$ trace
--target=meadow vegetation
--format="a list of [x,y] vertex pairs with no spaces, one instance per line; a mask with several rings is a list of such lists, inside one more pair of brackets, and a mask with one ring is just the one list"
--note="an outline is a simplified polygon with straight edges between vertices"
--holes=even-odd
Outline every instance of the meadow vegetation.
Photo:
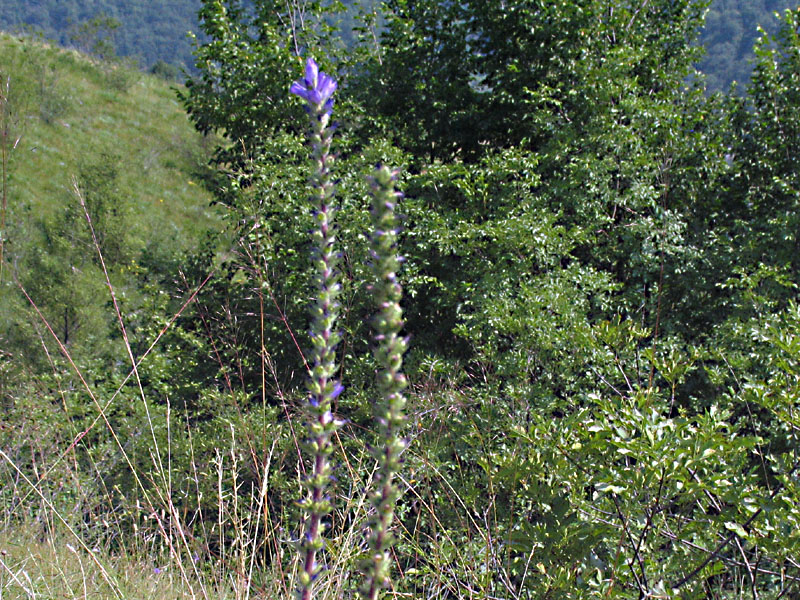
[[708,4],[703,0],[387,1],[382,24],[367,13],[351,48],[331,28],[337,3],[203,0],[195,76],[173,90],[162,79],[9,36],[2,37],[3,251],[0,297],[1,478],[0,588],[4,597],[235,598],[655,598],[794,598],[800,583],[800,305],[800,210],[800,10],[787,10],[755,46],[756,61],[746,95],[705,94],[695,40]]

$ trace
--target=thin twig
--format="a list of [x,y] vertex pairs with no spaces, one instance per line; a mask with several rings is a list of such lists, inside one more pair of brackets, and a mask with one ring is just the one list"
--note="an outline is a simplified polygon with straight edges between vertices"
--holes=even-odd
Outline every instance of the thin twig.
[[[685,576],[673,583],[670,587],[674,590],[679,589],[693,579],[713,560],[733,541],[737,538],[736,532],[731,532],[698,566]],[[744,530],[751,525],[760,515],[764,510],[763,506],[756,510],[751,517],[741,526]],[[781,482],[778,484],[770,495],[768,500],[772,500],[784,486]],[[798,460],[786,476],[790,476],[795,472],[800,464]]]

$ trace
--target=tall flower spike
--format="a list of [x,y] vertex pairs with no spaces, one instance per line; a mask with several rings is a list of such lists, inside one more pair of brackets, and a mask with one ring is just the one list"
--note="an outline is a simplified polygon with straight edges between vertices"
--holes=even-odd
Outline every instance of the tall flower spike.
[[378,310],[373,321],[375,345],[374,355],[379,368],[377,381],[380,397],[376,405],[376,415],[381,439],[373,452],[378,464],[371,500],[374,511],[370,524],[369,541],[370,556],[365,566],[365,581],[360,595],[367,600],[376,600],[380,592],[390,581],[390,549],[392,544],[391,527],[394,516],[394,507],[399,494],[394,482],[406,444],[400,433],[405,420],[404,411],[406,401],[402,391],[408,383],[401,371],[403,357],[407,344],[400,334],[403,324],[400,304],[402,289],[397,281],[400,259],[396,254],[397,224],[394,208],[401,195],[394,187],[396,173],[385,167],[379,167],[370,181],[373,195],[372,218],[373,229],[372,248],[375,298]]
[[298,595],[301,600],[311,600],[313,583],[322,569],[316,560],[323,547],[324,519],[332,512],[327,490],[333,475],[329,459],[332,450],[331,438],[338,425],[332,414],[332,402],[344,389],[336,379],[335,348],[340,336],[335,327],[339,309],[334,227],[333,185],[330,180],[330,167],[333,161],[330,151],[332,132],[328,127],[328,120],[333,106],[332,95],[338,85],[331,77],[319,71],[315,61],[310,57],[306,62],[305,78],[292,84],[290,91],[306,100],[310,121],[309,139],[311,143],[314,170],[310,179],[312,190],[311,200],[315,224],[312,233],[312,259],[315,271],[315,299],[311,311],[310,337],[312,346],[310,357],[311,367],[307,386],[309,397],[307,408],[307,450],[311,456],[311,470],[305,481],[306,497],[301,503],[306,512],[301,547],[302,564],[299,578]]

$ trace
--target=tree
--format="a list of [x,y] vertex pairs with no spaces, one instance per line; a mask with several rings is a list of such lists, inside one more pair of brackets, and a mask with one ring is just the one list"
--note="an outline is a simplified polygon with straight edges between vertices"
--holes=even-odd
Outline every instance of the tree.
[[780,30],[773,37],[763,32],[755,48],[757,59],[747,101],[737,115],[736,141],[730,150],[739,168],[732,191],[740,200],[734,205],[742,208],[739,225],[749,224],[747,233],[742,229],[738,239],[744,260],[753,266],[763,264],[779,269],[787,269],[793,283],[800,284],[800,221],[798,217],[798,191],[800,187],[800,160],[794,148],[800,138],[800,19],[800,10],[787,10],[782,17]]
[[[421,411],[417,490],[435,510],[438,524],[468,564],[482,564],[481,594],[499,593],[504,584],[540,595],[643,597],[678,593],[700,598],[715,586],[729,591],[757,553],[749,544],[753,502],[769,499],[769,477],[753,471],[757,456],[752,450],[771,420],[748,422],[742,396],[725,393],[718,349],[733,355],[743,337],[712,347],[710,326],[724,323],[746,303],[721,289],[738,264],[731,243],[750,206],[769,191],[777,172],[791,183],[792,156],[781,163],[772,148],[787,152],[792,139],[744,107],[704,95],[690,80],[699,51],[692,45],[707,1],[446,2],[394,0],[376,50],[342,65],[342,120],[339,161],[345,343],[341,351],[349,389],[336,409],[357,423],[370,389],[360,327],[363,321],[364,195],[356,176],[370,161],[404,161],[405,227],[400,237],[408,330],[414,334],[408,374],[442,410]],[[206,300],[220,314],[242,315],[225,331],[235,331],[243,390],[257,382],[258,353],[269,347],[281,383],[294,390],[293,370],[302,370],[287,329],[299,330],[308,289],[300,234],[310,226],[298,200],[303,152],[285,86],[301,68],[296,56],[326,48],[312,27],[298,31],[284,8],[263,1],[257,27],[238,3],[206,1],[203,9],[211,42],[198,50],[201,75],[184,98],[200,130],[224,132],[230,144],[217,156],[227,178],[218,195],[229,208],[240,251]],[[748,140],[770,157],[769,170],[744,169],[758,186],[750,192],[724,154]],[[437,549],[431,527],[407,543],[408,564],[433,576],[444,567],[430,558]],[[476,542],[482,532],[464,518],[427,466],[447,466],[441,478],[485,520],[496,544]],[[428,527],[419,503],[410,500],[400,511],[408,527]],[[728,129],[730,114],[736,115],[742,132],[755,122],[753,141]],[[792,78],[764,87],[790,97]],[[526,570],[535,556],[541,557],[536,580]],[[254,317],[270,302],[264,327]],[[775,225],[774,218],[759,216],[765,227]],[[489,574],[505,569],[502,582]]]
[[72,25],[69,37],[71,42],[75,44],[81,51],[93,55],[102,60],[110,61],[117,57],[114,41],[115,32],[121,27],[121,23],[116,19],[105,14],[101,13],[86,21]]
[[221,162],[231,161],[241,167],[236,156],[256,157],[261,154],[265,139],[277,132],[287,130],[298,132],[300,110],[287,94],[286,82],[291,81],[302,64],[301,52],[314,53],[330,30],[322,19],[326,12],[318,1],[287,3],[271,0],[260,0],[249,6],[238,0],[209,0],[204,2],[199,14],[202,31],[210,41],[198,45],[195,55],[195,65],[201,75],[187,79],[187,91],[180,96],[194,124],[202,133],[219,132],[234,146],[218,155]]

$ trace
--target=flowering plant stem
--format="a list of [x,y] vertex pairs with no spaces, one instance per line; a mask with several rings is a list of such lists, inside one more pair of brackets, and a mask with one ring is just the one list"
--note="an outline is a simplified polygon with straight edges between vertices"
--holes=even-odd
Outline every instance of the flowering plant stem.
[[387,586],[390,580],[390,559],[389,552],[392,542],[391,529],[398,492],[394,481],[406,443],[399,433],[405,420],[404,411],[406,401],[402,390],[408,385],[401,369],[407,342],[400,334],[403,324],[400,303],[402,289],[395,277],[401,262],[396,253],[397,227],[395,212],[396,202],[402,195],[393,188],[397,174],[386,167],[379,167],[371,180],[373,201],[372,212],[373,229],[372,248],[373,269],[376,282],[374,289],[378,310],[373,322],[376,343],[374,353],[379,368],[377,382],[380,396],[376,406],[376,413],[380,436],[374,455],[378,463],[375,484],[371,497],[374,513],[370,525],[369,540],[370,556],[365,567],[365,581],[360,595],[367,600],[376,600],[381,589]]
[[311,126],[309,134],[314,168],[310,181],[313,192],[311,198],[315,223],[312,233],[312,253],[316,292],[311,312],[312,320],[310,330],[312,346],[308,393],[309,391],[307,445],[312,457],[311,471],[306,480],[307,496],[301,503],[306,513],[304,534],[301,541],[302,558],[298,595],[303,600],[312,599],[313,584],[322,569],[317,560],[318,553],[323,549],[324,518],[332,511],[327,491],[332,475],[329,457],[332,449],[331,437],[338,425],[332,415],[332,402],[342,390],[341,384],[336,380],[335,347],[340,338],[335,326],[339,308],[337,300],[340,286],[337,279],[334,226],[333,185],[330,179],[330,167],[333,161],[330,151],[332,132],[328,127],[332,106],[332,95],[336,88],[336,81],[319,71],[313,59],[307,59],[305,78],[292,84],[291,91],[306,100]]

